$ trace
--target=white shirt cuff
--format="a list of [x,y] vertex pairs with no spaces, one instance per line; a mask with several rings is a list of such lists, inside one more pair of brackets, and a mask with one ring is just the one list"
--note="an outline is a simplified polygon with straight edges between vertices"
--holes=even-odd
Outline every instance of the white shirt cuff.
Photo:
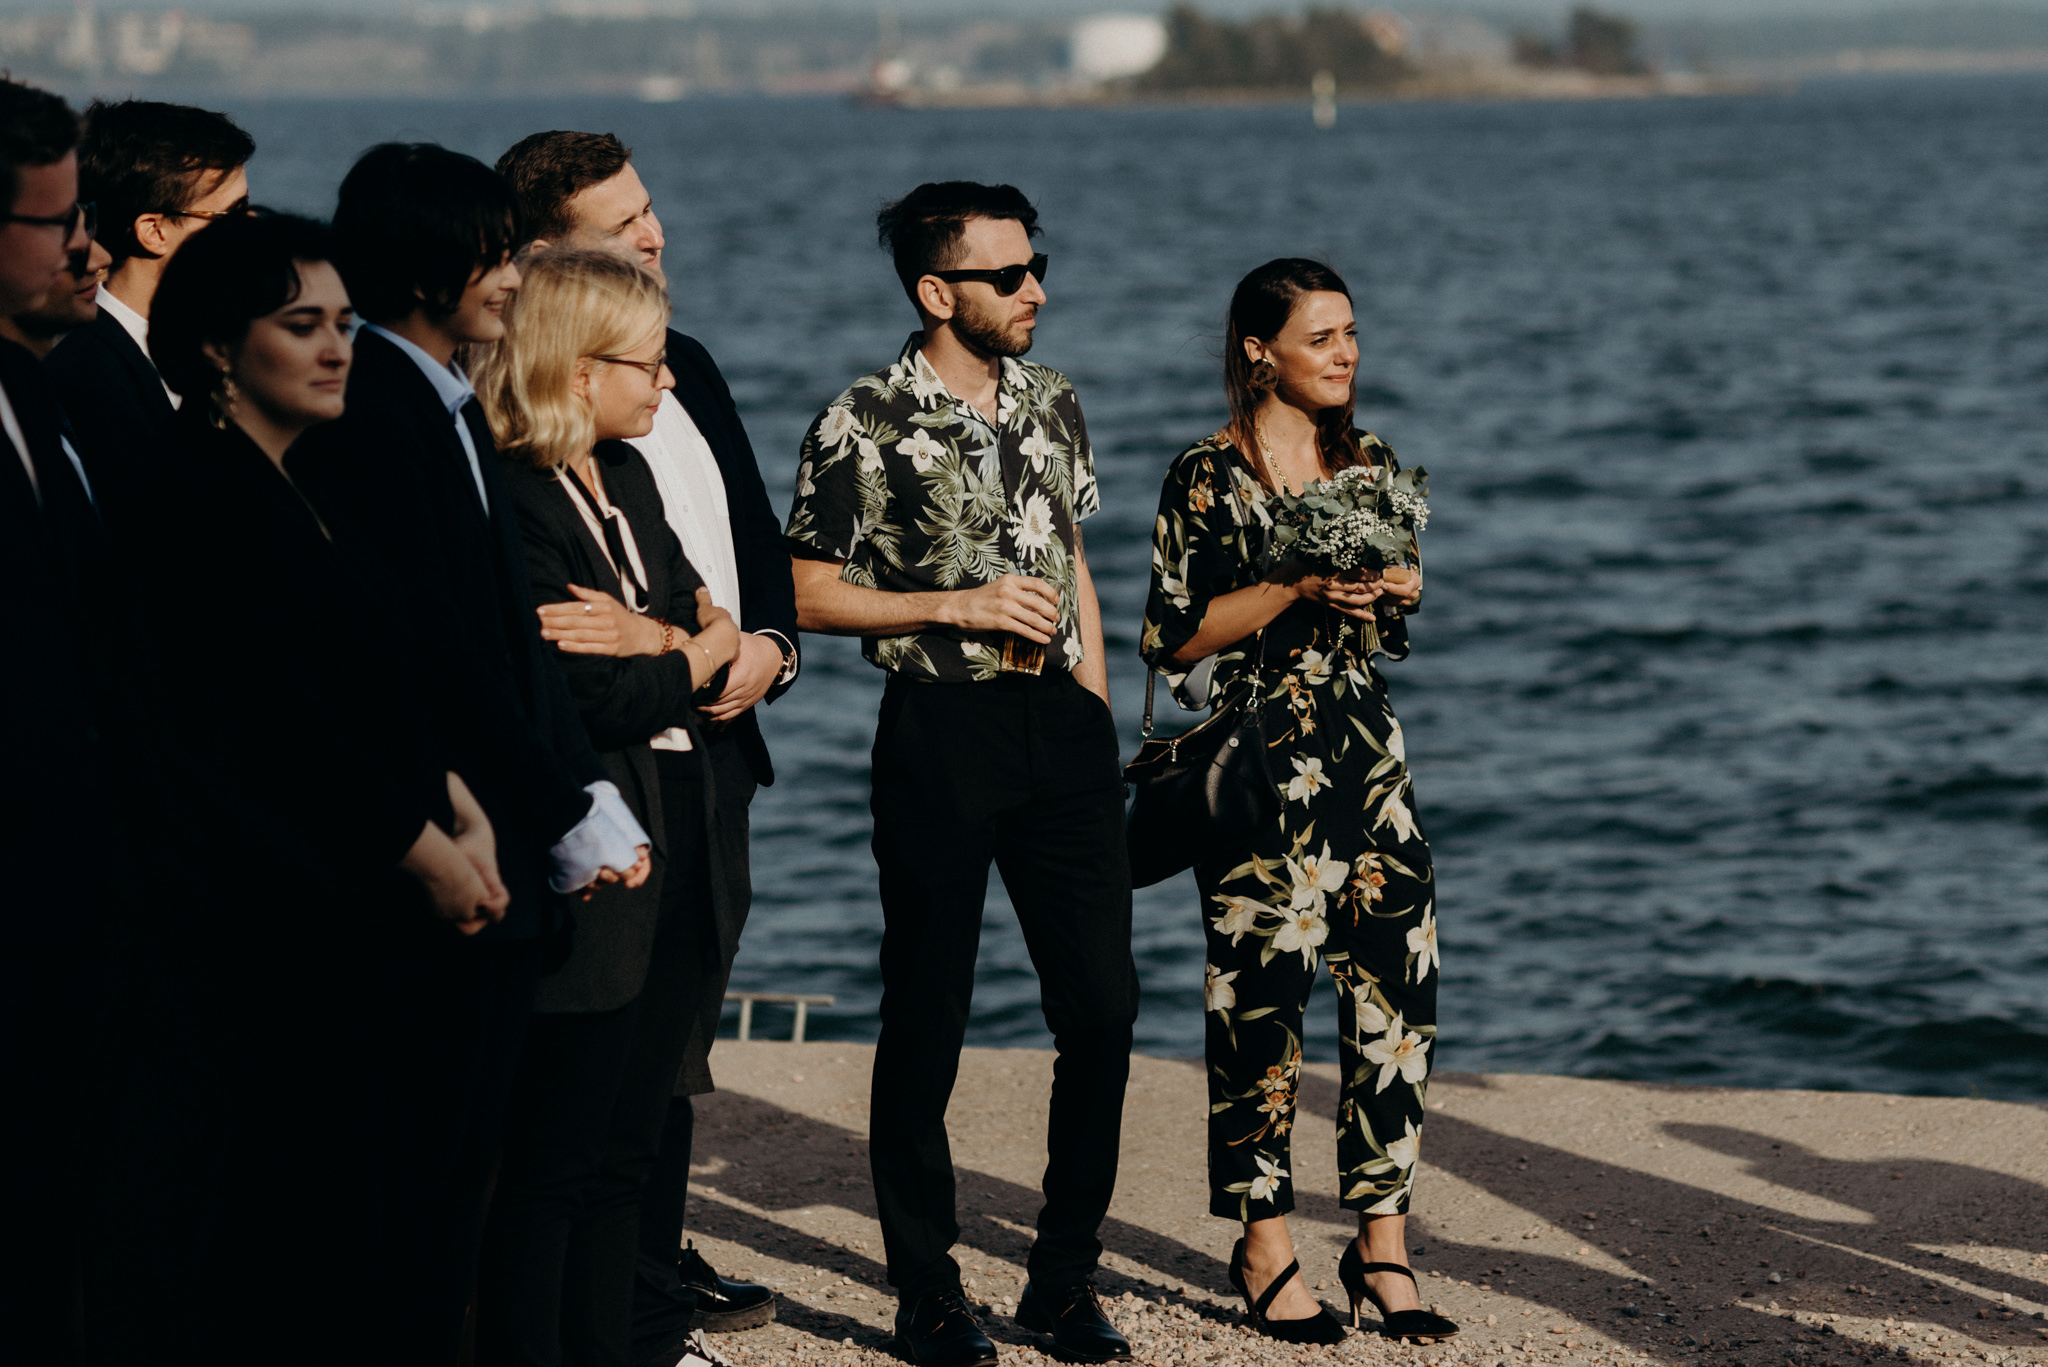
[[613,783],[604,779],[586,786],[584,790],[592,796],[592,806],[587,816],[550,850],[555,870],[549,884],[554,891],[565,894],[589,886],[604,867],[623,873],[638,860],[638,847],[652,843]]

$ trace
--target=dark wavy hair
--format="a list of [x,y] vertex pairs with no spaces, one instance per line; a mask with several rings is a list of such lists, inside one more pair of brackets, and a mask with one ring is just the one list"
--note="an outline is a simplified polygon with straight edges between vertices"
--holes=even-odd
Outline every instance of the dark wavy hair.
[[917,282],[926,274],[955,267],[960,259],[966,221],[973,218],[1018,221],[1032,238],[1039,234],[1037,210],[1023,193],[1012,186],[955,181],[922,184],[903,197],[882,206],[876,220],[880,245],[890,252],[896,273],[907,294],[915,303]]
[[[1231,417],[1224,433],[1254,473],[1270,489],[1272,485],[1254,425],[1254,413],[1273,386],[1258,384],[1243,342],[1248,338],[1267,342],[1282,331],[1303,297],[1314,292],[1335,292],[1349,300],[1352,293],[1332,268],[1305,258],[1280,258],[1263,264],[1242,278],[1233,292],[1226,321],[1224,382]],[[1367,463],[1354,431],[1355,377],[1352,398],[1317,415],[1318,450],[1329,471]]]
[[576,226],[567,213],[568,202],[583,191],[617,176],[630,163],[632,152],[615,134],[557,130],[530,134],[499,156],[494,169],[510,183],[517,194],[528,238],[554,241],[569,236]]
[[78,117],[60,96],[0,75],[0,208],[12,212],[20,191],[20,171],[25,168],[52,165],[78,146],[80,129]]
[[198,200],[209,173],[224,174],[244,165],[254,156],[255,145],[250,135],[225,114],[191,106],[141,100],[96,101],[87,108],[80,150],[81,200],[97,201],[101,240],[119,264],[143,252],[133,232],[136,219],[145,214],[182,212]]
[[263,213],[254,216],[223,219],[188,240],[167,265],[151,306],[149,352],[165,382],[184,399],[188,409],[207,403],[221,385],[220,369],[204,354],[207,343],[231,347],[244,341],[253,322],[289,305],[301,293],[301,264],[334,261],[334,239],[324,224],[285,214]]
[[474,158],[431,143],[385,143],[371,148],[358,159],[341,184],[333,224],[342,274],[360,316],[375,323],[402,318],[423,306],[429,315],[445,317],[455,311],[465,290],[480,271],[494,268],[525,243],[521,210],[514,188],[493,169]]

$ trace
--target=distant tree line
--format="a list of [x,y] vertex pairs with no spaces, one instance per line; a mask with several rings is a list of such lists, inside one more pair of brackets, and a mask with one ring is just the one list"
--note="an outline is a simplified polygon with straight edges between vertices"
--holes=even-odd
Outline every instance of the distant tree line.
[[1329,71],[1342,91],[1390,87],[1411,73],[1407,62],[1382,47],[1369,30],[1362,14],[1337,8],[1310,8],[1298,15],[1267,14],[1236,22],[1209,17],[1191,4],[1179,4],[1166,14],[1168,49],[1158,64],[1136,80],[1138,89],[1152,91],[1229,90],[1304,90],[1318,72]]
[[1520,65],[1542,68],[1573,68],[1599,75],[1639,75],[1649,70],[1638,53],[1636,25],[1624,18],[1582,6],[1572,10],[1565,38],[1560,42],[1524,34],[1514,40],[1514,58]]

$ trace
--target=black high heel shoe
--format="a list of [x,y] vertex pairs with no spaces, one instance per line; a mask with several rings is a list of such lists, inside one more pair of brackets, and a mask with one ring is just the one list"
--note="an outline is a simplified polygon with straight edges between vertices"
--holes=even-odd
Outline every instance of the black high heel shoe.
[[1340,1277],[1350,1298],[1353,1328],[1360,1327],[1361,1304],[1369,1299],[1380,1313],[1385,1337],[1397,1339],[1444,1339],[1461,1332],[1455,1322],[1425,1309],[1417,1309],[1389,1312],[1367,1283],[1366,1274],[1378,1272],[1398,1273],[1416,1282],[1414,1271],[1400,1264],[1363,1261],[1355,1241],[1347,1245],[1339,1266]]
[[1245,1269],[1245,1240],[1240,1239],[1234,1247],[1228,1275],[1234,1287],[1245,1298],[1251,1323],[1261,1334],[1282,1342],[1304,1345],[1333,1345],[1344,1341],[1344,1328],[1326,1306],[1319,1307],[1318,1314],[1306,1318],[1278,1320],[1269,1319],[1266,1312],[1284,1287],[1299,1271],[1298,1260],[1290,1263],[1255,1300],[1249,1289]]

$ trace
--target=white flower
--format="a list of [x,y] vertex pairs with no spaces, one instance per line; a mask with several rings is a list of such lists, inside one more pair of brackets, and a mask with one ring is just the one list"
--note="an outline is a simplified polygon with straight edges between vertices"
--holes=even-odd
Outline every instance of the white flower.
[[1398,840],[1404,841],[1415,839],[1419,833],[1413,815],[1401,799],[1400,790],[1388,794],[1373,828],[1391,825]]
[[1218,933],[1230,936],[1232,945],[1239,943],[1244,935],[1252,930],[1261,914],[1269,910],[1266,905],[1251,898],[1234,895],[1216,895],[1211,899],[1227,908],[1225,914],[1214,919],[1213,923]]
[[1361,995],[1354,994],[1355,1024],[1355,1038],[1362,1042],[1367,1036],[1382,1034],[1389,1028],[1389,1018],[1378,1006]]
[[1008,385],[999,387],[997,421],[998,426],[1006,424],[1014,413],[1017,405],[1017,398]]
[[1049,544],[1054,534],[1053,511],[1050,501],[1042,492],[1034,492],[1027,498],[1020,492],[1010,520],[1010,529],[1021,557],[1034,560]]
[[836,404],[826,410],[820,421],[818,439],[821,445],[837,446],[842,444],[855,429],[856,424],[851,405]]
[[1176,609],[1185,610],[1190,606],[1191,597],[1186,580],[1189,566],[1189,556],[1184,554],[1176,567],[1159,566],[1161,592]]
[[813,467],[811,462],[805,461],[800,464],[797,479],[797,493],[799,497],[808,497],[815,493],[815,487],[811,478]]
[[1020,453],[1029,458],[1032,471],[1041,475],[1044,471],[1046,459],[1055,453],[1055,447],[1045,434],[1042,427],[1034,427],[1032,434],[1022,439],[1019,445]]
[[921,474],[929,471],[935,459],[947,453],[945,446],[934,438],[925,430],[921,428],[912,433],[910,437],[898,443],[896,449],[898,454],[909,457],[914,470]]
[[1349,864],[1332,857],[1328,842],[1324,842],[1320,855],[1304,855],[1298,862],[1290,858],[1286,862],[1292,885],[1290,909],[1311,907],[1320,915],[1326,903],[1327,894],[1341,890],[1350,871]]
[[1421,923],[1406,932],[1406,942],[1409,952],[1417,956],[1414,968],[1414,980],[1419,983],[1433,968],[1440,970],[1437,930],[1432,902],[1425,905]]
[[855,446],[859,456],[859,468],[865,472],[882,471],[884,463],[879,447],[874,440],[864,435],[855,437]]
[[1302,757],[1296,756],[1291,761],[1297,775],[1288,781],[1285,793],[1287,800],[1302,802],[1305,806],[1315,794],[1332,785],[1332,780],[1324,775],[1322,761],[1317,757]]
[[1394,720],[1386,745],[1387,751],[1396,761],[1405,764],[1405,735],[1399,722]]
[[930,406],[934,400],[945,397],[948,393],[945,384],[928,362],[920,349],[915,359],[908,377],[913,394],[920,406]]
[[1419,1134],[1412,1119],[1404,1119],[1405,1133],[1402,1138],[1392,1141],[1386,1147],[1387,1158],[1399,1169],[1411,1169],[1419,1158]]
[[1315,961],[1315,949],[1328,937],[1328,925],[1320,910],[1314,907],[1292,909],[1272,938],[1272,946],[1279,952],[1300,952],[1305,965],[1313,969]]
[[1255,1159],[1261,1175],[1252,1180],[1248,1193],[1251,1199],[1264,1201],[1273,1199],[1279,1188],[1281,1180],[1290,1177],[1289,1172],[1264,1156],[1255,1154]]
[[1064,641],[1063,648],[1066,666],[1070,673],[1084,660],[1084,650],[1079,640],[1074,635],[1068,635]]
[[1328,679],[1331,672],[1329,656],[1312,649],[1304,651],[1300,659],[1299,672],[1303,674],[1311,684],[1318,683]]
[[1367,1061],[1380,1066],[1375,1092],[1383,1092],[1397,1073],[1410,1085],[1422,1083],[1428,1073],[1427,1053],[1430,1042],[1418,1034],[1407,1031],[1401,1017],[1397,1014],[1382,1037],[1365,1042],[1362,1052]]
[[1227,1011],[1236,1005],[1235,990],[1230,984],[1239,975],[1237,971],[1222,973],[1213,965],[1206,965],[1205,992],[1205,1010],[1218,1012]]

